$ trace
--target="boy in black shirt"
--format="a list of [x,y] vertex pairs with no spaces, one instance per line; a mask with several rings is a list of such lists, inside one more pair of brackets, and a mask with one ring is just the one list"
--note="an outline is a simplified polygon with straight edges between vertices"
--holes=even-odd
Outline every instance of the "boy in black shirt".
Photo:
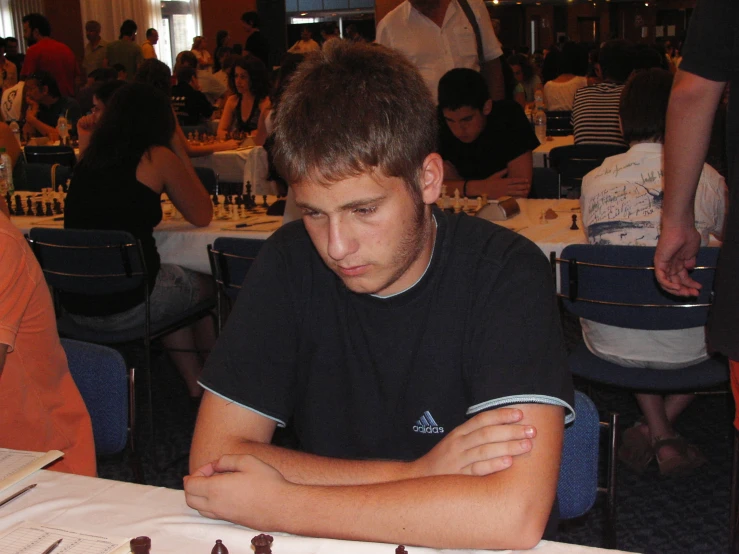
[[[304,217],[281,228],[262,247],[200,381],[205,391],[195,431],[185,488],[187,504],[204,514],[255,528],[315,536],[452,548],[528,549],[538,543],[552,515],[565,422],[573,419],[573,396],[548,261],[532,242],[482,219],[448,214],[434,208],[443,179],[443,161],[435,151],[437,124],[432,97],[415,66],[400,54],[381,46],[343,43],[305,58],[281,99],[275,122],[275,163],[290,184]],[[302,451],[287,450],[270,444],[275,428],[293,426]]]
[[532,150],[540,145],[522,109],[516,102],[504,100],[494,102],[490,99],[484,78],[476,71],[464,68],[457,68],[446,73],[439,82],[438,93],[440,124],[440,154],[444,160],[444,178],[449,190],[459,189],[464,196],[475,197],[486,193],[491,199],[503,196],[527,197],[531,187],[533,168]]
[[210,103],[204,93],[199,90],[196,71],[190,67],[183,67],[178,70],[177,75],[178,84],[172,87],[172,104],[180,124],[181,125],[198,125],[207,119],[212,115],[214,108]]

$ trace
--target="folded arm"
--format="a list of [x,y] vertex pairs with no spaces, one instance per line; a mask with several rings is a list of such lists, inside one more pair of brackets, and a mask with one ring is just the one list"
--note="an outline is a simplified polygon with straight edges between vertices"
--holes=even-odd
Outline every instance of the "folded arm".
[[[278,530],[302,535],[411,544],[443,548],[531,548],[540,541],[554,501],[563,436],[563,413],[560,407],[538,405],[520,405],[509,411],[523,413],[519,423],[536,429],[536,437],[529,451],[518,456],[507,470],[484,475],[450,474],[413,478],[398,477],[397,464],[412,465],[401,462],[368,462],[328,459],[292,452],[293,458],[269,458],[273,453],[286,451],[262,445],[252,450],[253,456],[223,456],[213,464],[207,464],[185,479],[187,503],[207,516],[221,518],[254,528]],[[191,468],[215,454],[205,435],[210,429],[208,414],[216,397],[212,395],[204,399],[193,444]],[[304,484],[295,478],[296,471],[308,474],[311,481],[325,484]],[[453,448],[439,456],[440,460],[455,457]],[[262,438],[270,437],[269,423],[261,428]],[[244,442],[225,446],[226,450],[242,448]],[[341,484],[350,481],[347,474],[363,484]],[[294,462],[306,467],[291,467]],[[374,478],[362,481],[368,474]]]

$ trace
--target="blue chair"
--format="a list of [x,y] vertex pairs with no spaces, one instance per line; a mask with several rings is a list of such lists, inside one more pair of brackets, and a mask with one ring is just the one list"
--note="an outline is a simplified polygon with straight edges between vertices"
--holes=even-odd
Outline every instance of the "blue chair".
[[[605,487],[599,487],[598,466],[601,427],[616,426],[618,414],[610,413],[610,421],[607,425],[600,422],[598,411],[591,399],[583,392],[575,391],[575,406],[576,420],[565,431],[557,494],[560,519],[565,520],[577,518],[589,512],[593,506],[599,492],[606,492],[604,537],[604,544],[611,549],[616,547],[615,521],[616,512],[615,493],[615,466],[612,462],[614,456],[608,455],[607,482]],[[609,454],[614,445],[609,443]]]
[[134,369],[128,371],[124,360],[120,353],[109,347],[68,339],[61,339],[61,343],[65,351],[70,372],[85,403],[92,423],[96,454],[102,456],[117,454],[129,448],[129,457],[136,481],[143,483],[143,474],[134,443],[135,422]]
[[573,134],[573,126],[571,120],[572,112],[563,110],[561,111],[545,111],[547,126],[547,136],[565,136]]
[[246,275],[265,241],[254,239],[220,237],[215,240],[214,245],[208,245],[208,254],[212,273],[218,290],[217,301],[218,327],[219,331],[223,328],[228,311],[235,301],[241,288]]
[[601,144],[577,144],[552,148],[548,156],[549,167],[555,169],[559,174],[559,197],[579,198],[583,177],[592,170],[600,166],[607,157],[613,156],[627,151],[628,147],[624,146]]
[[147,398],[146,412],[152,437],[154,430],[151,385],[151,341],[191,324],[212,312],[215,305],[215,300],[206,300],[185,312],[155,323],[151,322],[147,270],[140,242],[126,231],[53,229],[54,228],[31,228],[29,241],[43,271],[47,282],[56,295],[68,293],[95,296],[139,290],[143,290],[142,301],[145,305],[145,322],[140,326],[120,331],[103,331],[80,326],[63,313],[58,313],[57,325],[60,336],[99,344],[116,345],[142,340],[145,348],[144,382]]

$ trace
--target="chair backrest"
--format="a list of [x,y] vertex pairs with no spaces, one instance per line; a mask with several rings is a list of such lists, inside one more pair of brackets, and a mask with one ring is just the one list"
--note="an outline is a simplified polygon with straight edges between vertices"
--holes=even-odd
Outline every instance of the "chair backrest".
[[558,171],[560,178],[560,196],[579,197],[583,178],[587,173],[600,166],[607,157],[623,153],[629,149],[625,146],[590,144],[553,147],[548,156],[549,160],[549,166]]
[[534,199],[555,198],[559,198],[559,177],[556,171],[550,168],[540,167],[534,167],[533,171],[531,191],[528,197]]
[[73,168],[77,161],[75,153],[73,148],[69,146],[25,146],[24,153],[27,162],[34,163],[61,164]]
[[114,294],[137,289],[147,283],[147,272],[140,243],[130,233],[123,231],[85,230],[58,229],[35,227],[30,230],[30,243],[44,273],[47,283],[57,291],[90,295]]
[[598,467],[600,436],[600,424],[598,411],[591,399],[581,391],[575,391],[575,406],[576,420],[565,431],[557,494],[560,518],[567,519],[578,517],[588,512],[595,502],[598,490]]
[[655,247],[580,244],[567,246],[554,262],[559,269],[559,294],[566,309],[579,317],[614,326],[636,329],[657,330],[682,329],[701,326],[705,324],[711,300],[714,274],[719,249],[715,247],[702,247],[699,251],[696,267],[690,276],[703,285],[698,298],[675,297],[664,292],[656,281],[653,264]]
[[194,168],[200,180],[210,195],[219,193],[219,176],[212,168],[195,166]]
[[220,237],[215,240],[213,245],[208,247],[212,273],[218,286],[232,301],[236,300],[246,275],[264,243],[263,240],[239,238]]
[[64,185],[71,175],[71,168],[64,165],[57,165],[50,163],[24,163],[18,167],[18,171],[14,170],[14,178],[16,178],[16,190],[25,190],[38,192],[45,188],[50,187],[56,190],[57,185]]
[[546,111],[547,132],[547,136],[565,136],[573,134],[573,126],[571,120],[572,111]]
[[67,339],[60,339],[66,354],[70,372],[80,392],[91,418],[96,451],[97,455],[115,454],[124,450],[128,440],[129,412],[129,390],[126,364],[120,353],[109,347]]

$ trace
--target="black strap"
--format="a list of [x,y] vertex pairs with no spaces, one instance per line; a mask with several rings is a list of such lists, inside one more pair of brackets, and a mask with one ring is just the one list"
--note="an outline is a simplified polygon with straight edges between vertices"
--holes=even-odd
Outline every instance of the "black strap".
[[480,29],[477,20],[473,11],[467,0],[457,0],[459,4],[469,21],[475,34],[480,70],[481,72],[485,61],[484,56],[482,40]]

